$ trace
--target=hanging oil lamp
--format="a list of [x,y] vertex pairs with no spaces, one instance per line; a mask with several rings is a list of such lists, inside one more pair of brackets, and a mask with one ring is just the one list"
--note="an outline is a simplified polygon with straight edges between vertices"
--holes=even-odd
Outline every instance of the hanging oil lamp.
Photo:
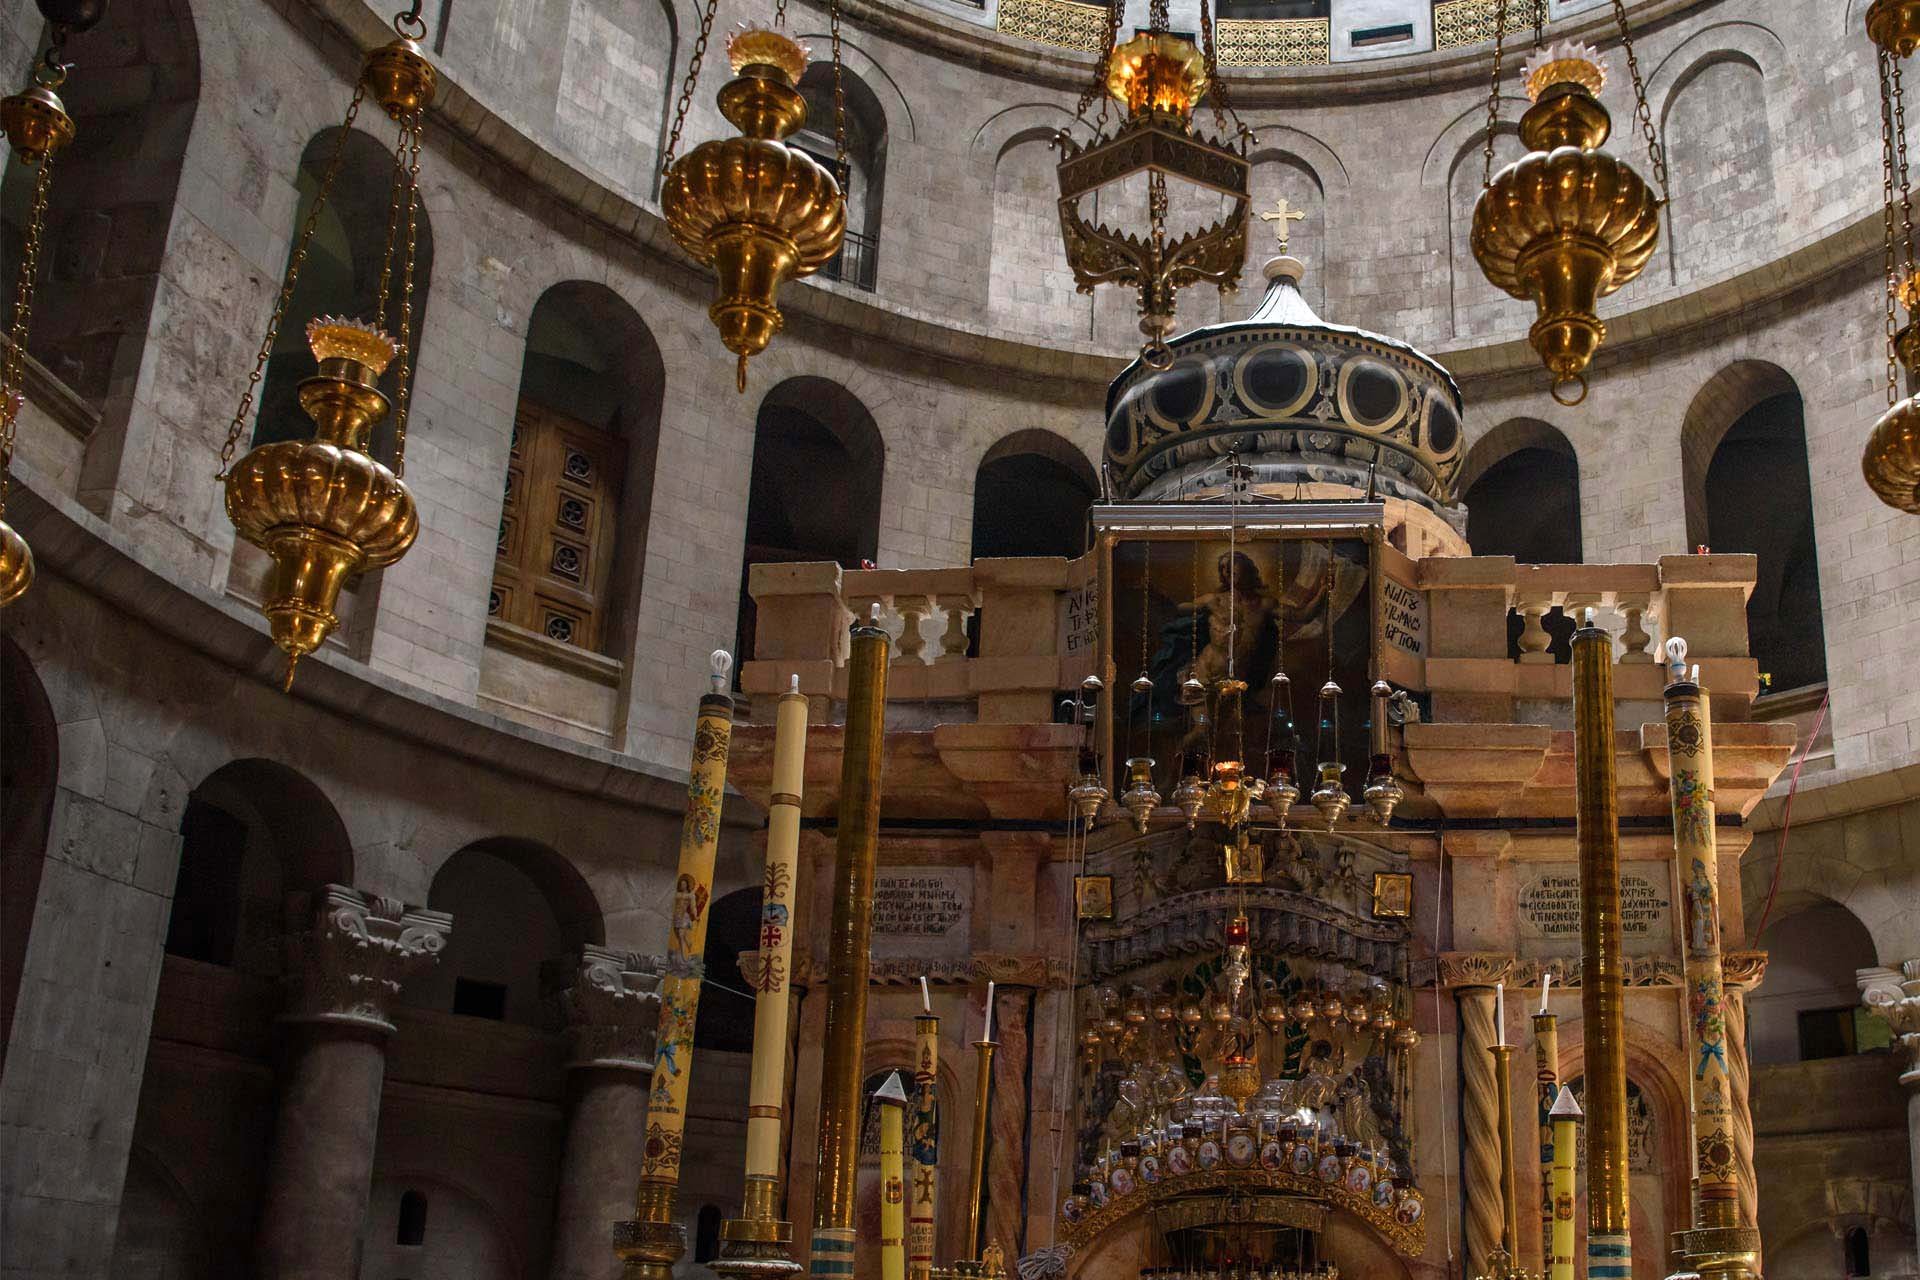
[[1296,754],[1293,745],[1296,732],[1291,712],[1291,681],[1284,671],[1277,671],[1269,682],[1271,711],[1268,729],[1268,740],[1271,745],[1274,725],[1285,713],[1286,719],[1281,746],[1277,751],[1269,745],[1267,756],[1268,778],[1264,793],[1265,802],[1283,830],[1289,822],[1292,808],[1301,795],[1295,778]]
[[[262,606],[275,644],[287,655],[283,686],[290,689],[298,660],[319,647],[339,624],[334,610],[345,582],[366,571],[392,564],[412,545],[419,528],[416,504],[403,478],[413,346],[413,301],[419,201],[419,163],[424,116],[436,90],[437,74],[420,49],[426,31],[418,3],[395,18],[395,39],[367,53],[355,93],[326,166],[308,219],[300,231],[258,355],[221,454],[227,514],[240,537],[266,551],[273,563]],[[306,337],[318,369],[296,389],[301,408],[314,423],[314,437],[262,444],[233,460],[319,218],[329,197],[362,102],[369,95],[399,124],[386,244],[374,320],[322,316],[309,324]],[[391,469],[371,455],[370,432],[392,409],[395,423],[394,463]],[[387,367],[397,362],[397,404],[391,404],[377,383]],[[385,329],[391,309],[397,336]]]
[[1169,799],[1184,814],[1188,831],[1195,829],[1199,815],[1207,800],[1207,784],[1201,772],[1202,762],[1200,752],[1190,749],[1182,752],[1182,774]]
[[1342,691],[1330,676],[1319,692],[1320,747],[1317,768],[1318,785],[1309,799],[1331,830],[1346,813],[1352,801],[1343,784],[1344,764],[1339,759],[1338,699]]
[[[1611,118],[1597,96],[1605,81],[1605,67],[1594,48],[1573,40],[1536,47],[1523,69],[1530,106],[1519,121],[1520,136],[1530,152],[1494,174],[1492,167],[1503,43],[1497,38],[1489,99],[1483,191],[1474,209],[1470,245],[1488,281],[1515,297],[1534,302],[1538,313],[1528,338],[1550,373],[1552,395],[1561,405],[1578,405],[1587,394],[1587,370],[1607,331],[1596,311],[1597,302],[1637,278],[1657,248],[1662,203],[1629,164],[1600,149],[1611,135]],[[1666,188],[1666,164],[1655,134],[1621,1],[1613,3],[1653,168],[1663,193]],[[1508,0],[1499,0],[1495,30],[1504,33]]]
[[1393,689],[1383,680],[1375,682],[1371,690],[1372,704],[1371,747],[1368,780],[1361,796],[1374,821],[1383,827],[1388,824],[1404,793],[1394,774],[1387,723],[1387,707]]
[[1120,803],[1130,816],[1134,826],[1140,834],[1146,834],[1152,815],[1162,802],[1162,797],[1153,784],[1152,773],[1155,763],[1153,757],[1131,757],[1126,762],[1126,787],[1121,796]]
[[45,231],[45,220],[55,155],[73,140],[77,126],[56,92],[69,71],[61,53],[68,36],[92,27],[104,13],[104,0],[41,0],[40,9],[53,28],[48,49],[32,70],[30,83],[22,92],[0,100],[0,118],[15,160],[33,169],[34,179],[28,224],[20,258],[7,347],[0,359],[0,609],[24,595],[34,577],[34,561],[27,540],[4,519],[19,417],[25,405],[24,376],[33,300]]
[[[1139,328],[1146,340],[1140,358],[1159,369],[1172,363],[1166,340],[1174,328],[1177,291],[1194,284],[1213,284],[1224,294],[1234,291],[1245,260],[1248,205],[1248,132],[1233,114],[1219,76],[1208,0],[1201,2],[1202,46],[1168,31],[1168,0],[1150,0],[1148,28],[1123,44],[1118,41],[1122,5],[1109,0],[1104,38],[1091,83],[1085,88],[1076,111],[1076,124],[1089,124],[1091,137],[1083,144],[1065,129],[1059,134],[1059,206],[1065,252],[1080,292],[1092,293],[1099,284],[1115,284],[1138,291]],[[1081,202],[1096,192],[1139,173],[1146,175],[1147,201],[1145,231],[1112,227],[1082,215]],[[1175,237],[1168,229],[1168,180],[1227,198],[1229,208],[1219,221]],[[1205,136],[1194,126],[1193,110],[1210,91],[1216,127],[1225,133],[1231,115],[1236,134],[1232,143]],[[1124,112],[1110,133],[1106,128],[1111,101]],[[1098,99],[1099,114],[1090,125],[1085,113]]]
[[1109,792],[1100,777],[1097,756],[1091,747],[1083,747],[1079,754],[1078,777],[1067,793],[1074,812],[1084,822],[1093,822],[1109,797]]
[[[736,388],[744,393],[748,359],[764,350],[785,325],[777,294],[786,281],[818,272],[841,250],[847,206],[837,175],[785,140],[807,122],[807,105],[798,86],[810,60],[809,51],[777,28],[748,27],[733,33],[726,46],[734,76],[716,95],[723,116],[740,131],[738,136],[704,142],[677,160],[673,155],[701,66],[698,50],[690,63],[663,161],[662,210],[673,237],[694,260],[715,274],[716,298],[707,311],[726,348],[737,356]],[[830,5],[834,63],[836,163],[844,174],[847,162],[840,70],[839,9]],[[717,0],[708,0],[701,23],[701,47],[712,23]],[[784,26],[784,1],[775,21]]]
[[[1888,408],[1871,430],[1862,458],[1863,473],[1870,488],[1885,504],[1909,513],[1920,513],[1920,399],[1902,393],[1900,378],[1904,370],[1909,391],[1920,374],[1920,332],[1914,320],[1920,309],[1920,270],[1916,270],[1916,239],[1913,225],[1901,65],[1920,45],[1920,0],[1875,0],[1866,13],[1867,32],[1877,48],[1882,140],[1886,287],[1886,393]],[[1905,324],[1898,324],[1895,309],[1896,301],[1908,313]]]

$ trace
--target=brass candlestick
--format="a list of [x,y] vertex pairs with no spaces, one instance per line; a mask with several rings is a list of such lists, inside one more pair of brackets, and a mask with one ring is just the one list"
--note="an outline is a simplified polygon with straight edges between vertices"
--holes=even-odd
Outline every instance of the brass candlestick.
[[1532,1280],[1517,1263],[1518,1207],[1512,1114],[1511,1061],[1515,1046],[1503,1042],[1487,1047],[1495,1062],[1495,1077],[1497,1108],[1497,1126],[1503,1218],[1501,1244],[1488,1258],[1486,1271],[1480,1280]]

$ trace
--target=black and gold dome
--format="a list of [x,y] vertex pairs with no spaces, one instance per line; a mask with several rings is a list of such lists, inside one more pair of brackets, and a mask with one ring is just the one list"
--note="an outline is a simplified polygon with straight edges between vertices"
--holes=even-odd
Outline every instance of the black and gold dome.
[[1377,453],[1378,490],[1436,509],[1452,501],[1452,482],[1460,464],[1462,400],[1448,370],[1404,341],[1320,320],[1297,289],[1305,266],[1296,258],[1281,255],[1267,263],[1268,290],[1260,306],[1244,320],[1195,329],[1170,341],[1172,363],[1158,370],[1137,359],[1109,387],[1105,457],[1119,494],[1131,499],[1175,499],[1230,452],[1252,465],[1259,485],[1326,482],[1364,487]]

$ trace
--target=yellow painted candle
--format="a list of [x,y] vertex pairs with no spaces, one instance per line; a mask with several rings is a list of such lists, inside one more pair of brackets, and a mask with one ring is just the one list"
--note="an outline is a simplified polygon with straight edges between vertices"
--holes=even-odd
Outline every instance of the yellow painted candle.
[[1552,1206],[1548,1280],[1574,1280],[1576,1171],[1575,1167],[1576,1133],[1581,1111],[1569,1088],[1561,1085],[1551,1113],[1553,1127]]
[[939,1129],[936,1086],[939,1052],[939,1019],[932,1014],[924,977],[922,981],[923,1012],[916,1017],[916,1054],[913,1107],[911,1111],[906,1165],[909,1203],[908,1226],[908,1265],[910,1280],[930,1280],[933,1267],[936,1223]]
[[791,691],[781,697],[777,709],[765,872],[757,959],[751,967],[756,1002],[747,1130],[746,1177],[778,1180],[788,1025],[794,891],[807,732],[808,698],[799,692],[797,676]]
[[906,1280],[905,1226],[906,1214],[903,1152],[904,1120],[907,1098],[896,1071],[890,1074],[873,1096],[879,1105],[880,1145],[880,1242],[881,1280]]

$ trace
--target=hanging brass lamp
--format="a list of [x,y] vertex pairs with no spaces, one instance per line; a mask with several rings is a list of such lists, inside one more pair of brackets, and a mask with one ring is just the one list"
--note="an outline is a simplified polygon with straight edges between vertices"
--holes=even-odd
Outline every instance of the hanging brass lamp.
[[[1167,0],[1151,0],[1148,30],[1123,43],[1118,41],[1121,0],[1108,0],[1105,38],[1091,84],[1083,92],[1075,118],[1080,124],[1097,98],[1101,107],[1084,144],[1064,129],[1059,135],[1059,208],[1065,252],[1079,292],[1091,294],[1098,285],[1111,284],[1138,290],[1139,327],[1146,340],[1140,356],[1152,367],[1163,368],[1172,362],[1166,339],[1174,331],[1177,290],[1194,284],[1213,283],[1223,295],[1234,291],[1245,260],[1249,183],[1248,142],[1251,136],[1226,101],[1227,89],[1219,77],[1208,0],[1201,0],[1202,46],[1169,32]],[[1146,176],[1147,204],[1144,230],[1118,228],[1089,220],[1080,210],[1085,197],[1140,173]],[[1230,208],[1219,221],[1175,237],[1168,229],[1168,179],[1226,197]],[[1193,111],[1210,92],[1216,126],[1226,134],[1230,115],[1235,131],[1232,143],[1206,137],[1194,126]],[[1124,111],[1110,133],[1106,123],[1112,101]]]
[[[1920,401],[1910,394],[1903,395],[1900,380],[1904,370],[1909,392],[1920,375],[1920,333],[1914,318],[1920,310],[1920,269],[1916,269],[1916,239],[1913,222],[1901,64],[1920,46],[1920,0],[1875,0],[1866,14],[1867,32],[1877,47],[1882,133],[1886,295],[1885,308],[1887,409],[1871,430],[1862,458],[1864,478],[1881,501],[1907,513],[1920,513]],[[1908,313],[1905,325],[1898,324],[1896,302]]]
[[0,609],[23,596],[34,578],[34,560],[27,540],[4,519],[19,417],[25,406],[24,377],[33,301],[45,231],[45,223],[55,155],[75,138],[76,126],[57,93],[69,71],[61,53],[68,36],[94,26],[105,10],[102,0],[41,1],[40,9],[53,27],[48,49],[34,67],[27,88],[0,101],[0,119],[16,162],[29,166],[34,172],[29,218],[21,254],[6,349],[0,356]]
[[[339,624],[335,611],[342,586],[360,573],[396,562],[414,542],[419,526],[416,504],[403,478],[413,339],[413,296],[419,198],[418,175],[424,115],[436,89],[437,75],[419,47],[426,28],[416,5],[395,19],[396,39],[370,52],[306,221],[299,232],[264,338],[221,456],[227,514],[240,537],[268,552],[273,564],[262,605],[275,644],[287,655],[284,686],[290,689],[298,660],[319,647]],[[233,460],[320,215],[332,191],[362,102],[369,94],[400,127],[395,147],[389,222],[374,322],[325,316],[309,323],[306,334],[318,371],[298,385],[298,403],[314,424],[313,438],[264,443]],[[392,408],[396,424],[393,468],[372,457],[371,431]],[[377,384],[387,367],[397,361],[397,404],[392,405]],[[391,310],[397,337],[384,330]]]
[[[1488,281],[1516,298],[1533,301],[1538,313],[1528,338],[1552,377],[1552,393],[1557,402],[1574,406],[1586,398],[1589,363],[1607,336],[1596,303],[1638,277],[1658,246],[1662,202],[1629,164],[1601,149],[1611,135],[1611,118],[1597,97],[1606,73],[1597,50],[1580,42],[1565,41],[1537,46],[1525,66],[1525,86],[1532,105],[1522,116],[1518,131],[1529,152],[1495,174],[1491,171],[1497,115],[1501,49],[1497,40],[1485,149],[1487,176],[1473,215],[1470,245]],[[1665,163],[1654,135],[1623,12],[1616,1],[1616,12],[1657,177],[1665,189]],[[1496,27],[1504,33],[1506,0],[1500,0]]]
[[[786,139],[807,122],[807,105],[798,87],[809,61],[809,51],[777,28],[740,29],[729,38],[726,53],[735,75],[716,96],[723,115],[740,131],[738,136],[704,142],[680,159],[672,157],[701,62],[697,51],[690,64],[663,164],[662,209],[674,239],[696,261],[713,272],[718,289],[708,313],[727,349],[737,355],[736,388],[744,393],[748,359],[764,350],[785,325],[777,294],[787,280],[820,271],[841,250],[847,203],[836,175]],[[846,162],[843,94],[840,85],[838,6],[832,8],[837,160],[844,174]],[[715,0],[709,0],[702,21],[701,46],[713,19]]]

